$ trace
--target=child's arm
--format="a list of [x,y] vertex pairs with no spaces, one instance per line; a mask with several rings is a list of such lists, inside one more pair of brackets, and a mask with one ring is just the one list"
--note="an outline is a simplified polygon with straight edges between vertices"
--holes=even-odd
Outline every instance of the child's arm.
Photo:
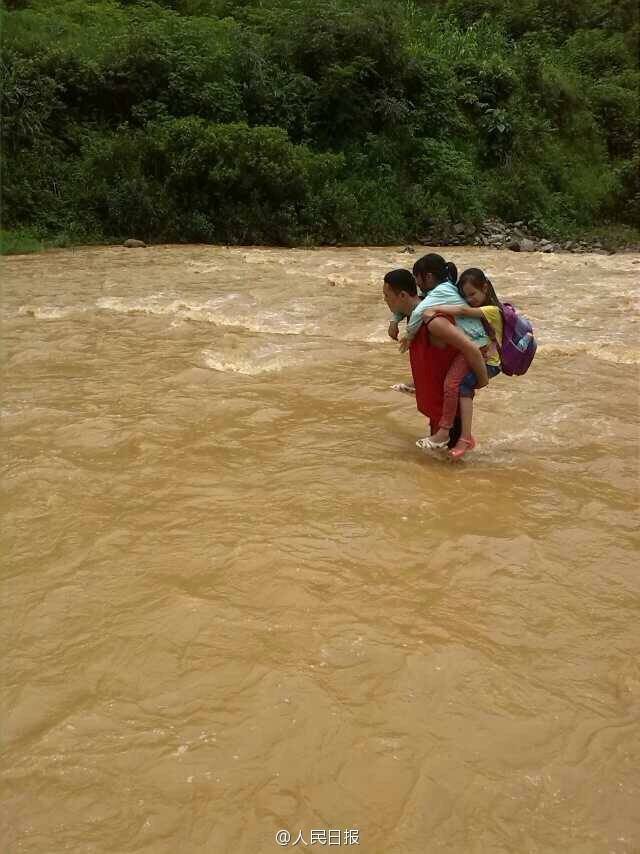
[[400,351],[403,352],[407,350],[422,324],[426,311],[427,306],[421,307],[422,303],[420,303],[408,318],[406,334],[401,337]]
[[451,315],[479,317],[483,317],[481,309],[474,309],[469,306],[455,305],[434,305],[436,306],[425,307],[414,311],[408,321],[406,334],[400,338],[400,352],[404,352],[408,349],[424,320],[434,317],[439,312],[445,312]]
[[436,313],[445,313],[455,316],[472,317],[481,319],[485,316],[482,308],[476,308],[466,305],[441,305],[432,307],[423,314],[426,319],[435,316]]

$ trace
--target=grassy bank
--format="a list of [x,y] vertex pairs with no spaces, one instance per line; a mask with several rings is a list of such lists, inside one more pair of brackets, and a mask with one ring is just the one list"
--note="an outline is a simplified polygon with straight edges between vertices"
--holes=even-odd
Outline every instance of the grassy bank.
[[46,247],[44,242],[37,237],[34,233],[27,230],[21,230],[11,231],[0,229],[0,254],[4,255],[33,253],[41,251]]
[[[97,245],[106,242],[98,238],[91,238],[86,235],[78,234],[66,234],[62,233],[45,235],[29,229],[20,229],[14,230],[0,229],[0,255],[28,254],[40,252],[49,249],[77,246]],[[121,241],[111,241],[116,243]]]
[[[120,245],[124,242],[120,239],[107,241],[97,239],[90,241],[79,237],[61,236],[40,239],[31,232],[0,230],[0,255],[32,254],[55,248],[80,247],[103,245]],[[623,251],[627,249],[640,253],[640,230],[632,227],[616,225],[586,230],[579,233],[573,232],[565,236],[565,240],[584,241],[590,246],[597,246],[609,251]],[[389,246],[396,246],[404,242],[415,243],[417,241],[393,241]],[[437,240],[431,245],[447,245],[447,240]],[[316,244],[307,244],[310,249]],[[373,245],[386,245],[384,242]],[[464,243],[462,245],[472,245]]]

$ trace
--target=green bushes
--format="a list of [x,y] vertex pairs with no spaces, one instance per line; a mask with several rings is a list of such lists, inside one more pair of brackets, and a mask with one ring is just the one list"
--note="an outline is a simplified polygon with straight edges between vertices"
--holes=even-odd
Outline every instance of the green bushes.
[[[420,187],[420,204],[416,206],[414,187],[401,185],[390,170],[380,169],[377,178],[350,174],[344,154],[316,153],[306,146],[294,145],[280,128],[250,127],[245,124],[212,124],[198,118],[167,120],[139,130],[124,127],[110,134],[88,134],[73,175],[68,178],[69,205],[74,207],[76,219],[82,211],[87,228],[114,240],[132,233],[149,240],[171,240],[243,243],[383,242],[402,239],[405,234],[423,227],[428,199],[450,214],[452,207]],[[425,162],[434,163],[433,151]]]
[[532,221],[557,234],[607,219],[640,227],[637,132],[638,122],[637,16],[632,3],[609,0],[453,0],[421,5],[400,0],[244,0],[121,0],[5,0],[3,13],[2,114],[3,227],[30,231],[36,240],[67,234],[84,240],[113,240],[134,234],[149,240],[278,243],[333,242],[394,242],[419,236],[429,223],[478,219],[491,214]]
[[282,129],[263,127],[251,128],[244,124],[211,124],[199,119],[190,118],[149,125],[144,131],[122,128],[112,134],[88,137],[69,193],[92,225],[111,238],[135,233],[147,239],[247,243],[285,243],[319,239],[316,216],[332,214],[331,205],[317,206],[328,184],[335,181],[344,159],[339,155],[316,154],[302,146],[293,146]]

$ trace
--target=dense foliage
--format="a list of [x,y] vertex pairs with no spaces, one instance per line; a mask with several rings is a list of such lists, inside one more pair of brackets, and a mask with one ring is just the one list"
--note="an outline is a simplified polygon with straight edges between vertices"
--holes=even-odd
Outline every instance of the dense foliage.
[[560,233],[606,221],[640,225],[640,148],[638,142],[638,16],[634,0],[216,0],[4,0],[2,14],[2,138],[3,228],[49,237],[63,234],[79,240],[110,240],[134,235],[148,240],[276,243],[339,242],[388,242],[410,239],[434,223],[478,220],[487,215],[527,220],[546,232]]

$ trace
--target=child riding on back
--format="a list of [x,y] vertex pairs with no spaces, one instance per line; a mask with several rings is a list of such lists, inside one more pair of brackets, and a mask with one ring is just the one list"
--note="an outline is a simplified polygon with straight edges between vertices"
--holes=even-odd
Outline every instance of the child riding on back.
[[[408,319],[406,334],[400,338],[401,351],[407,350],[422,324],[423,315],[428,309],[442,305],[464,305],[465,301],[456,286],[457,269],[452,262],[446,262],[442,256],[433,253],[422,257],[414,264],[413,271],[418,286],[423,294],[423,299],[413,311]],[[482,325],[477,319],[456,316],[456,325],[460,327],[474,343],[480,346],[488,344],[488,339]]]
[[[482,349],[489,377],[494,377],[501,372],[501,363],[497,345],[501,345],[503,338],[503,322],[500,304],[492,284],[483,271],[477,268],[470,268],[462,273],[458,283],[459,291],[466,301],[459,305],[439,305],[423,313],[424,320],[438,313],[445,313],[457,318],[472,318],[480,321],[490,333],[491,343]],[[449,453],[456,460],[475,447],[475,441],[471,433],[474,391],[477,384],[476,377],[462,357],[456,357],[445,379],[445,397],[451,409],[454,398],[459,404],[461,423],[461,435],[457,444]],[[443,409],[443,417],[439,429],[433,436],[420,440],[422,447],[437,448],[445,447],[449,439],[450,425]]]

